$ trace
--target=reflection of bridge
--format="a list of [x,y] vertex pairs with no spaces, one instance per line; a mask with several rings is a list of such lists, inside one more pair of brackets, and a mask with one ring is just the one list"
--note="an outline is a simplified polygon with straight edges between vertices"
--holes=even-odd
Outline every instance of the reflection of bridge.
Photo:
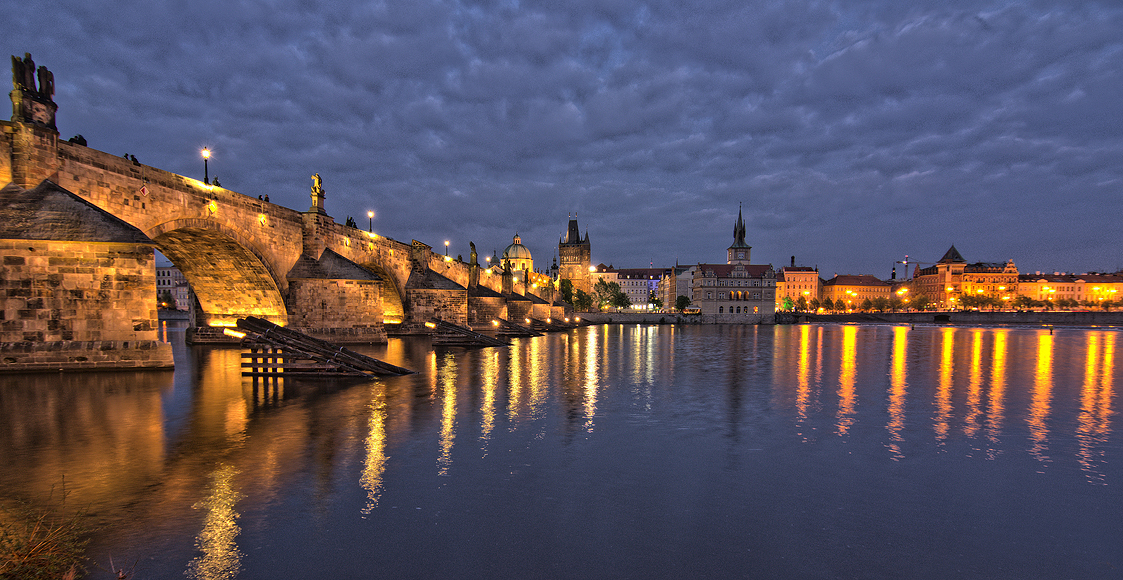
[[313,205],[308,211],[297,211],[59,139],[50,93],[17,84],[12,97],[16,112],[0,139],[0,186],[8,182],[29,190],[47,179],[140,230],[183,272],[198,298],[199,325],[226,326],[241,316],[252,315],[342,338],[361,340],[384,338],[383,322],[402,322],[407,329],[434,317],[465,325],[486,324],[494,317],[550,316],[553,295],[548,288],[544,299],[529,295],[517,279],[436,254],[419,241],[408,244],[335,223],[323,207],[323,196],[313,192]]

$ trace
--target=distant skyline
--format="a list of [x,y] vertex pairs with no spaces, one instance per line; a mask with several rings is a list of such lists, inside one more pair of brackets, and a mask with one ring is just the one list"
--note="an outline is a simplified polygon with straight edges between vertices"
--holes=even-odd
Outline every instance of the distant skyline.
[[351,215],[365,230],[367,210],[375,210],[374,231],[406,242],[415,239],[466,257],[472,240],[483,257],[502,251],[517,231],[540,267],[548,267],[572,212],[591,237],[593,262],[629,268],[724,261],[741,202],[754,263],[817,265],[826,279],[836,273],[888,276],[896,260],[937,261],[953,243],[969,262],[1015,260],[1020,271],[1111,271],[1123,268],[1119,220],[1123,203],[1123,8],[1115,2],[717,2],[582,0],[569,2],[471,1],[388,2],[322,6],[291,0],[268,2],[121,3],[32,1],[6,4],[6,50],[54,71],[60,138],[82,134],[93,149],[136,156],[143,164],[202,179],[201,148],[211,148],[210,175],[232,190],[300,210],[309,207],[310,174],[322,175],[327,211],[341,224]]

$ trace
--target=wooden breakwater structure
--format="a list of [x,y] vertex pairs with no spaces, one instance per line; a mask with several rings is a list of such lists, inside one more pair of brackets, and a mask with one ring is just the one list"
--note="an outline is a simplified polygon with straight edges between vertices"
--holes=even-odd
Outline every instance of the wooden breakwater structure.
[[496,327],[496,332],[497,336],[512,337],[526,337],[543,336],[542,333],[522,325],[517,324],[506,319],[500,318],[496,318],[493,323]]
[[237,328],[243,333],[242,344],[250,349],[250,353],[242,353],[242,375],[258,377],[342,377],[398,376],[415,373],[413,371],[372,358],[331,343],[277,325],[266,320],[254,317],[249,317],[237,320]]
[[473,331],[468,328],[435,318],[424,324],[429,329],[433,345],[448,346],[478,346],[483,347],[510,346],[508,342]]

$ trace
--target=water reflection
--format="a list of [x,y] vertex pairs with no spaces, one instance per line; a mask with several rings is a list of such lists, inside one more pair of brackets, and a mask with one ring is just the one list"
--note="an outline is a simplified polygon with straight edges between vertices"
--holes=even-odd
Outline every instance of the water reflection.
[[495,426],[496,416],[496,399],[499,386],[499,351],[495,349],[489,349],[482,353],[482,370],[481,374],[482,382],[483,399],[481,405],[481,420],[480,435],[481,449],[486,457],[488,444]]
[[993,460],[1001,451],[999,445],[1004,421],[1005,403],[1006,375],[1007,370],[1006,365],[1008,331],[1003,329],[993,331],[993,343],[991,361],[991,386],[989,396],[986,432],[988,444],[987,457]]
[[984,331],[980,329],[975,329],[970,332],[971,350],[968,377],[966,408],[967,414],[965,418],[964,433],[968,438],[974,438],[980,429],[981,402],[983,390],[983,341]]
[[[598,327],[588,327],[586,333],[584,364],[579,372],[584,380],[584,429],[592,433],[597,407],[598,383],[598,376],[600,372],[600,366],[597,359],[597,354],[601,351],[600,344],[601,338],[598,334]],[[600,327],[606,329],[608,327]]]
[[810,342],[812,327],[808,325],[803,325],[799,327],[800,340],[799,338],[798,361],[796,366],[797,376],[797,392],[795,405],[797,413],[797,424],[801,425],[808,419],[808,406],[811,394],[810,377],[811,370],[810,359],[811,353]]
[[856,343],[857,344],[858,327],[849,325],[842,328],[842,349],[840,357],[839,385],[838,392],[839,402],[836,416],[837,420],[836,433],[841,436],[846,435],[849,429],[854,424],[854,415],[856,411],[857,395],[855,388],[857,357]]
[[934,431],[938,442],[942,443],[947,439],[949,432],[949,424],[952,414],[952,398],[954,371],[954,341],[956,328],[940,328],[941,350],[939,362],[939,376],[935,400],[936,414],[934,420]]
[[360,484],[367,493],[367,502],[362,511],[364,515],[369,514],[371,510],[377,507],[382,491],[382,481],[387,459],[386,448],[386,399],[385,388],[375,388],[369,407],[368,434],[365,446],[366,455],[361,477]]
[[441,392],[443,392],[441,418],[440,441],[440,454],[437,462],[438,466],[438,475],[447,476],[452,463],[452,451],[456,435],[457,379],[456,359],[451,352],[447,352],[440,357],[441,363],[434,376],[435,381],[439,383]]
[[[44,497],[64,480],[76,504],[91,505],[106,530],[94,549],[120,554],[143,545],[193,578],[232,578],[253,565],[247,535],[257,541],[267,513],[298,519],[311,513],[328,528],[338,524],[332,514],[364,515],[367,524],[448,500],[442,518],[458,512],[493,513],[508,500],[579,515],[582,501],[606,510],[633,500],[637,520],[651,517],[646,504],[698,493],[723,505],[738,505],[745,496],[721,496],[717,487],[762,486],[768,479],[766,465],[823,461],[824,467],[801,473],[810,480],[842,465],[874,470],[889,464],[903,477],[931,478],[929,465],[967,458],[1016,483],[1028,457],[1050,462],[1050,473],[1067,469],[1083,488],[1098,489],[1119,477],[1118,441],[1113,441],[1116,330],[1042,331],[1023,329],[804,325],[781,328],[754,327],[692,328],[604,326],[517,341],[511,348],[433,351],[426,342],[395,340],[371,355],[421,371],[418,375],[337,386],[284,380],[266,395],[240,376],[238,349],[180,350],[186,364],[172,372],[0,377],[0,485],[8,499]],[[471,480],[503,500],[469,511],[431,489],[453,489]],[[548,496],[523,498],[524,487],[569,476]],[[858,484],[884,495],[891,492],[855,475]],[[174,547],[147,547],[148,534],[163,539]],[[438,523],[418,515],[417,530]],[[581,488],[601,489],[601,496],[581,496]],[[816,431],[844,436],[815,440]],[[511,523],[495,515],[489,525]]]
[[901,460],[904,456],[900,445],[904,440],[902,433],[905,426],[905,418],[907,387],[907,375],[908,327],[899,326],[893,328],[892,360],[890,378],[889,405],[888,409],[889,421],[886,427],[890,435],[889,449],[893,460]]
[[242,555],[238,548],[236,540],[241,530],[237,522],[240,516],[235,509],[236,504],[243,496],[234,488],[234,481],[237,471],[232,465],[219,465],[212,475],[212,482],[208,496],[192,507],[205,512],[202,529],[196,538],[195,546],[202,553],[190,562],[186,573],[189,578],[200,580],[228,580],[236,577],[240,570]]
[[1053,335],[1044,331],[1039,331],[1038,338],[1036,371],[1032,391],[1032,397],[1027,422],[1029,426],[1031,442],[1030,453],[1040,461],[1048,461],[1049,457],[1045,454],[1048,449],[1048,440],[1049,430],[1048,423],[1052,393],[1053,363]]
[[1090,483],[1106,484],[1103,466],[1105,459],[1105,450],[1103,446],[1107,443],[1110,431],[1111,405],[1113,394],[1114,350],[1116,338],[1114,332],[1102,335],[1089,335],[1085,365],[1084,382],[1081,389],[1080,402],[1080,410],[1077,420],[1076,436],[1078,441],[1077,458]]

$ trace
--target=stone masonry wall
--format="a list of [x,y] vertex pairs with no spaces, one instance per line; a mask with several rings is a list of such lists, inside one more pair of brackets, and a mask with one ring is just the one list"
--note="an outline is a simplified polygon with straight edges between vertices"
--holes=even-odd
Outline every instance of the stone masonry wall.
[[411,319],[419,324],[435,318],[462,326],[468,326],[467,313],[467,293],[463,290],[425,289],[411,289],[407,291],[409,301],[412,307]]
[[468,323],[472,328],[490,330],[492,329],[491,321],[498,318],[507,319],[507,302],[502,296],[488,296],[482,297],[468,296]]
[[381,301],[380,297],[381,285],[380,281],[352,280],[293,279],[289,281],[289,303],[302,305],[299,310],[289,310],[289,326],[305,328],[358,328],[374,326],[381,328],[382,322]]
[[157,341],[156,287],[153,249],[150,245],[16,240],[0,240],[0,342],[3,346],[0,368],[23,370],[73,368],[99,368],[103,366],[171,367],[171,346]]

